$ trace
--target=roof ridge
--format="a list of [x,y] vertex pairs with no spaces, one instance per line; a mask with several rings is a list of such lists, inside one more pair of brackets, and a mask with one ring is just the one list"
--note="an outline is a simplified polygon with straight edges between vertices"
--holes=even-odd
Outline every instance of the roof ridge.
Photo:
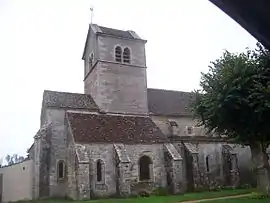
[[45,92],[58,93],[71,94],[76,94],[87,95],[92,96],[90,94],[86,94],[82,93],[72,92],[62,91],[48,90],[44,89],[44,94]]
[[105,113],[94,112],[80,111],[72,110],[68,110],[67,113],[74,114],[72,113],[77,114],[93,115],[105,116],[109,116],[122,117],[126,117],[141,118],[152,118],[148,115],[144,115],[130,114],[123,114],[111,113],[107,113],[103,114]]
[[123,31],[128,32],[129,30],[118,29],[109,27],[96,24],[98,27],[110,29],[119,31]]
[[164,89],[156,88],[147,88],[147,90],[154,90],[163,91],[172,92],[176,92],[181,93],[179,92],[184,93],[188,93],[192,94],[194,92],[189,91],[175,90]]

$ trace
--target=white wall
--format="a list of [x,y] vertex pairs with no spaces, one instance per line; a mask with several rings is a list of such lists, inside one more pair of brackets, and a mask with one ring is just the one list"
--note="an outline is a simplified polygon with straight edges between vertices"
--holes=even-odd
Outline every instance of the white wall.
[[3,181],[2,183],[3,187],[2,194],[2,202],[16,201],[21,200],[27,199],[32,199],[32,180],[33,162],[32,160],[28,160],[21,163],[12,165],[7,167],[0,168],[0,175],[1,173],[3,177]]

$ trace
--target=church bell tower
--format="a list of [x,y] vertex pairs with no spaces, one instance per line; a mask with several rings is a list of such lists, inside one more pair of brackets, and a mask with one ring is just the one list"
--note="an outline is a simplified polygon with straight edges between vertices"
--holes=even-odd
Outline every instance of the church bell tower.
[[147,89],[146,66],[145,45],[147,41],[142,39],[133,31],[128,31],[118,30],[100,26],[95,24],[90,24],[88,32],[82,59],[84,60],[84,90],[85,94],[91,94],[100,109],[105,112],[127,114],[148,114]]

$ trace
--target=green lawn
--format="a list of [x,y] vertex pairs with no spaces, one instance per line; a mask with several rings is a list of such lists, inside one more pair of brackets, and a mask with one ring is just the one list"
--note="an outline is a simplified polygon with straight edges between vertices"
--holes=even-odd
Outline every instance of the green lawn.
[[[29,201],[21,201],[16,203],[74,203],[127,203],[176,203],[184,201],[195,200],[222,197],[235,195],[246,194],[250,193],[254,191],[254,189],[238,189],[232,190],[226,189],[228,190],[223,190],[214,192],[214,191],[210,192],[190,193],[183,194],[183,195],[161,196],[157,196],[133,198],[128,198],[104,199],[92,200],[78,201],[71,201],[56,199],[39,200]],[[266,203],[266,202],[270,203],[269,199],[268,201],[264,202],[265,201],[258,201],[261,203]],[[247,202],[250,203],[257,203],[257,201],[250,201],[252,202]],[[216,200],[211,203],[216,203]],[[235,203],[235,201],[230,202]],[[226,200],[226,202],[228,201],[230,200]],[[225,201],[221,201],[222,203]]]
[[187,193],[182,195],[164,196],[154,196],[143,198],[136,198],[116,199],[107,199],[93,200],[87,201],[85,202],[92,203],[175,203],[183,201],[194,200],[210,198],[222,197],[226,196],[244,194],[250,193],[253,190],[249,189],[236,189],[234,190],[224,190],[216,192],[209,192],[191,193]]
[[270,202],[270,198],[260,199],[256,199],[248,197],[244,198],[230,199],[228,199],[211,201],[203,202],[206,203],[268,203]]

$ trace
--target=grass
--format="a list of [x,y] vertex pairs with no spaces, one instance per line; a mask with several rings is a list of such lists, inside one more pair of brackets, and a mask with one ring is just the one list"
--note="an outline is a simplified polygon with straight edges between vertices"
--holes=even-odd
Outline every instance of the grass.
[[218,200],[212,201],[202,202],[205,203],[268,203],[270,202],[270,198],[260,199],[255,199],[248,197],[244,198],[242,198],[230,199]]
[[269,203],[270,201],[270,197],[268,197],[264,196],[259,193],[255,192],[254,192],[250,195],[252,196],[237,198],[227,199],[223,199],[210,201],[206,201],[203,203]]
[[[214,198],[221,197],[236,195],[246,194],[250,193],[254,190],[252,189],[225,189],[227,190],[213,191],[209,192],[187,193],[186,193],[182,195],[160,196],[141,197],[135,198],[129,198],[101,199],[96,200],[74,201],[70,201],[58,199],[37,200],[33,201],[20,201],[20,203],[74,203],[127,203],[176,203],[186,201],[204,199]],[[247,202],[250,203],[257,203],[257,201],[253,202]],[[212,203],[216,203],[216,201],[212,201]],[[264,203],[266,202],[260,201],[260,203]],[[236,201],[232,202],[230,203],[236,203],[234,202]],[[228,201],[230,200],[226,200],[226,202]],[[223,200],[222,203],[224,202]]]
[[208,192],[192,193],[187,193],[182,195],[162,196],[154,196],[148,197],[142,198],[144,197],[136,198],[116,199],[106,199],[92,200],[86,202],[93,203],[150,203],[148,202],[157,203],[174,203],[184,201],[194,200],[210,198],[222,197],[227,196],[245,194],[252,192],[252,190],[250,189],[236,189],[234,190],[225,190]]

